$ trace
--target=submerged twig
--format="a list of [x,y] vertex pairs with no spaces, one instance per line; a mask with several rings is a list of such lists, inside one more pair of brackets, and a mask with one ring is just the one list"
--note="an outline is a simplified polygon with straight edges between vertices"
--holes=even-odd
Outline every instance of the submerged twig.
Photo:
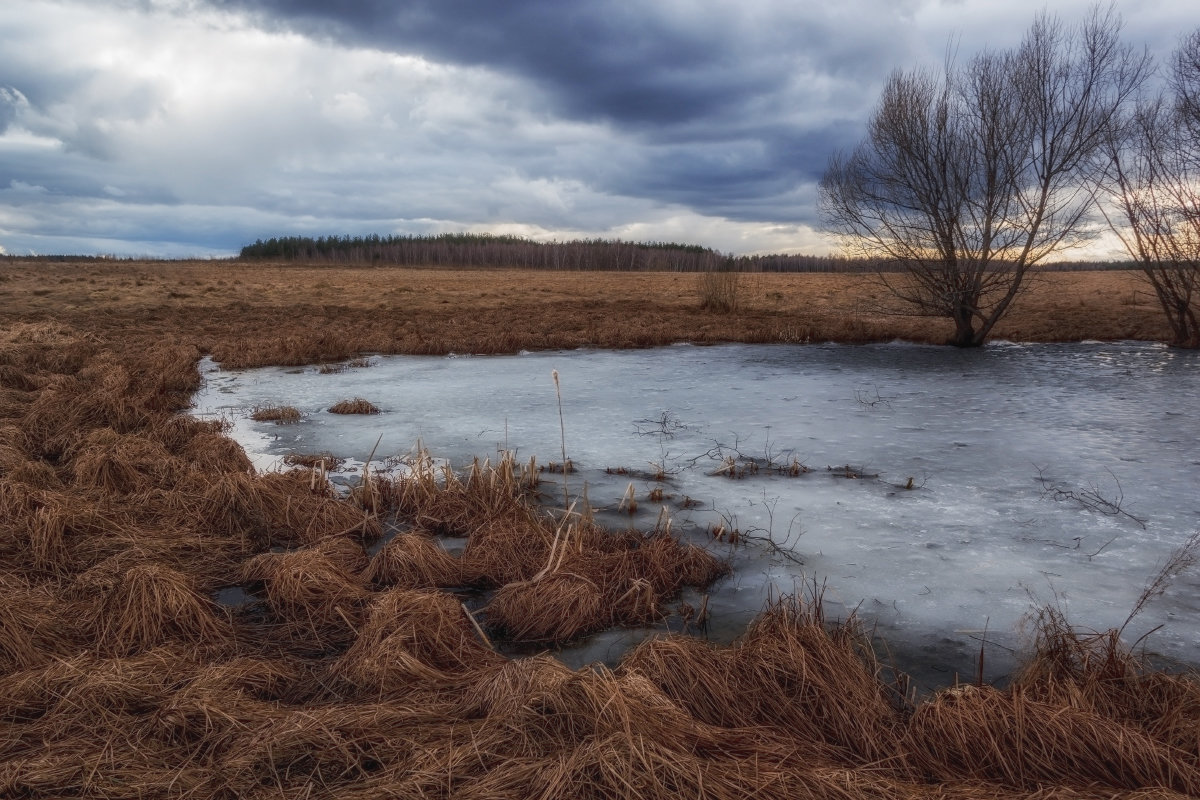
[[1116,485],[1116,496],[1111,498],[1104,496],[1095,485],[1080,490],[1070,489],[1049,480],[1045,475],[1044,469],[1035,465],[1038,472],[1038,478],[1043,490],[1043,497],[1049,496],[1056,502],[1074,502],[1084,509],[1108,516],[1121,516],[1137,523],[1142,529],[1146,528],[1147,519],[1135,515],[1123,507],[1124,497],[1120,481],[1110,469],[1106,469]]

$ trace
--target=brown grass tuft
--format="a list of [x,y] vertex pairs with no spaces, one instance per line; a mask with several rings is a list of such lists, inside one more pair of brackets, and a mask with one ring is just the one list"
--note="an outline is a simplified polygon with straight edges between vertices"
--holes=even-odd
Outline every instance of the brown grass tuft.
[[250,460],[241,446],[231,439],[219,433],[205,432],[193,436],[180,453],[181,457],[198,470],[211,473],[248,473],[254,470]]
[[33,516],[29,539],[32,562],[35,569],[50,574],[62,574],[72,569],[72,559],[66,539],[69,514],[61,503],[48,503],[37,509]]
[[438,592],[392,589],[377,596],[371,604],[367,619],[354,643],[333,668],[333,674],[359,692],[374,695],[394,694],[409,689],[412,683],[437,683],[446,681],[453,675],[471,674],[505,660],[480,640],[463,607],[454,596]]
[[82,627],[103,651],[115,655],[126,655],[146,650],[169,641],[181,641],[203,647],[227,644],[231,633],[221,611],[210,599],[199,593],[189,577],[170,568],[152,563],[141,563],[126,570],[113,587],[89,603],[80,613]]
[[595,583],[579,575],[562,573],[549,576],[538,580],[509,583],[499,589],[485,610],[489,624],[504,630],[509,637],[520,641],[557,642],[607,627],[612,619],[609,610],[604,608],[604,593]]
[[647,639],[625,655],[620,664],[620,673],[634,672],[651,681],[668,697],[678,703],[698,720],[710,725],[737,727],[751,722],[742,716],[741,693],[730,649],[687,636],[671,636]]
[[366,399],[360,397],[347,400],[340,401],[332,406],[328,409],[329,413],[348,415],[352,414],[369,415],[381,413],[379,408]]
[[463,571],[457,559],[445,551],[432,537],[420,532],[406,532],[397,534],[380,549],[364,574],[365,578],[378,586],[393,586],[414,589],[436,588],[461,586],[464,582]]
[[886,763],[899,757],[900,719],[886,686],[879,679],[880,668],[865,634],[854,618],[828,627],[823,618],[819,594],[807,602],[792,596],[778,598],[757,618],[733,649],[734,672],[756,689],[743,701],[740,713],[747,723],[772,725],[827,748],[830,757],[838,764]]
[[0,574],[0,587],[4,600],[0,605],[0,674],[37,667],[69,649],[66,626],[56,612],[57,599],[47,585],[31,585],[13,575]]
[[1112,630],[1103,633],[1081,632],[1072,628],[1058,611],[1047,607],[1038,614],[1037,635],[1033,652],[1014,681],[1014,686],[1032,699],[1058,707],[1065,707],[1087,711],[1138,729],[1165,745],[1200,760],[1200,682],[1194,674],[1169,674],[1154,670],[1144,657],[1137,656],[1122,642],[1118,631]]
[[906,772],[900,740],[902,718],[890,702],[862,634],[853,623],[827,627],[820,616],[818,603],[806,604],[788,596],[772,603],[731,648],[719,648],[684,636],[645,641],[626,656],[620,671],[642,675],[688,712],[706,724],[729,728],[758,728],[786,737],[821,762],[849,766],[868,762],[901,776]]
[[1039,702],[1019,690],[1001,692],[990,687],[963,686],[945,691],[919,706],[907,728],[907,741],[911,759],[916,767],[936,781],[982,780],[1023,791],[1032,791],[1046,785],[1132,789],[1159,787],[1195,796],[1200,790],[1200,770],[1193,759],[1160,743],[1144,733],[1091,712]]
[[291,406],[281,405],[267,405],[265,406],[255,406],[250,415],[251,419],[261,422],[273,422],[277,424],[289,424],[299,422],[302,416],[299,410]]
[[198,496],[194,502],[188,503],[182,511],[203,521],[204,525],[222,534],[268,539],[269,518],[259,483],[254,476],[247,473],[229,472],[199,481]]
[[[388,704],[344,703],[306,708],[280,707],[259,715],[247,729],[241,731],[228,748],[228,756],[222,760],[218,786],[222,795],[233,797],[351,797],[352,786],[361,798],[397,796],[395,789],[408,783],[404,776],[433,743],[446,734],[435,710],[411,709]],[[390,776],[394,779],[389,783],[372,783]],[[438,788],[432,781],[426,797]]]
[[120,434],[109,428],[100,428],[93,431],[71,446],[63,456],[70,462],[73,479],[81,486],[100,490],[104,493],[122,495],[145,491],[150,488],[173,485],[182,465],[168,453],[162,445],[141,436],[130,434]]
[[356,630],[362,615],[362,606],[371,595],[364,582],[338,559],[315,548],[284,553],[265,553],[248,560],[244,566],[241,578],[244,583],[263,585],[268,606],[276,617],[287,622],[297,623],[310,630],[315,643],[319,644],[326,640],[339,641]]
[[63,483],[54,467],[40,459],[29,458],[15,448],[6,448],[0,452],[0,457],[4,463],[0,467],[0,477],[11,483],[19,483],[34,489],[51,490],[63,488]]
[[296,545],[316,542],[331,536],[354,535],[365,541],[373,541],[382,535],[382,526],[377,515],[363,510],[338,497],[331,484],[317,475],[299,470],[263,475],[259,481],[273,542]]

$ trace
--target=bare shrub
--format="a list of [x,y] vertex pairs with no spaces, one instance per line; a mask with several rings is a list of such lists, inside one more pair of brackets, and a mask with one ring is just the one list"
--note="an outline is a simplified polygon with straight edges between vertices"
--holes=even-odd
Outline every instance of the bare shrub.
[[697,288],[700,298],[700,309],[720,313],[733,313],[737,311],[739,306],[739,292],[741,273],[730,270],[706,271],[699,274],[697,281]]

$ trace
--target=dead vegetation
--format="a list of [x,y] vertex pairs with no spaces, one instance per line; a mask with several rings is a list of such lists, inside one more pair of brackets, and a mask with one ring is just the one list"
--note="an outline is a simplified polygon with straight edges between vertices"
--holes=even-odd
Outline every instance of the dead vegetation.
[[[608,531],[578,514],[548,513],[537,501],[539,465],[505,458],[455,471],[421,454],[404,480],[371,479],[351,503],[333,493],[321,470],[334,468],[322,455],[281,474],[259,475],[217,425],[177,416],[201,381],[195,365],[202,350],[237,363],[343,364],[360,352],[492,352],[520,347],[653,344],[680,338],[778,340],[830,335],[815,314],[768,311],[749,290],[732,320],[696,312],[687,277],[643,275],[627,285],[607,276],[533,275],[511,289],[507,274],[412,273],[413,296],[476,303],[469,319],[436,307],[389,321],[375,307],[393,273],[364,270],[313,299],[311,286],[328,271],[230,270],[222,265],[4,265],[0,309],[0,784],[0,796],[18,798],[590,798],[1168,798],[1200,795],[1200,689],[1193,677],[1155,671],[1112,634],[1081,634],[1055,615],[1045,615],[1025,671],[1008,688],[955,687],[917,702],[876,661],[864,632],[852,621],[827,622],[816,599],[780,598],[731,646],[680,636],[650,638],[614,669],[571,670],[547,655],[509,659],[493,647],[514,639],[549,644],[613,626],[660,620],[685,586],[708,586],[726,567],[708,552],[660,531]],[[1092,307],[1078,310],[1088,337],[1137,335],[1141,309],[1125,304],[1122,317],[1106,320]],[[835,279],[824,276],[761,276],[792,302]],[[216,589],[237,585],[249,600],[228,609],[215,603]],[[466,538],[461,555],[441,546],[445,534]],[[890,338],[903,333],[872,320],[867,328]],[[680,297],[649,314],[648,297]],[[172,291],[193,296],[196,307],[165,299]],[[838,292],[853,292],[854,276],[837,276]],[[366,548],[386,534],[393,536],[372,556]],[[346,324],[321,325],[328,312]]]
[[380,409],[369,401],[363,398],[352,398],[354,399],[343,400],[336,403],[328,409],[329,413],[349,415],[355,414],[364,415],[371,415],[380,413]]
[[299,422],[302,416],[299,410],[291,406],[279,405],[267,405],[254,408],[251,413],[251,419],[261,422],[274,422],[278,424],[289,424]]

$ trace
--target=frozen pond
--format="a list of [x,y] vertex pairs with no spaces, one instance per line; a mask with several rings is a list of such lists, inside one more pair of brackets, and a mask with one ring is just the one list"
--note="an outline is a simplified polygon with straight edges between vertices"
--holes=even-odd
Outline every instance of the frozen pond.
[[[866,346],[770,345],[679,346],[641,351],[572,351],[484,357],[373,357],[370,366],[323,375],[317,368],[222,371],[207,363],[205,386],[195,399],[196,413],[233,420],[233,434],[264,469],[285,453],[327,451],[362,462],[379,440],[376,461],[407,453],[418,443],[457,465],[507,449],[542,463],[561,460],[559,409],[551,372],[560,374],[567,454],[579,471],[568,478],[572,493],[583,489],[610,525],[630,524],[615,509],[632,481],[640,509],[633,524],[650,528],[665,504],[676,528],[732,560],[735,574],[713,588],[711,636],[731,639],[760,610],[770,591],[789,593],[814,580],[825,583],[828,614],[834,618],[856,608],[919,681],[928,686],[970,676],[983,639],[989,676],[1001,678],[1024,641],[1023,620],[1039,605],[1056,604],[1078,626],[1100,630],[1121,625],[1157,568],[1200,524],[1200,355],[1143,343],[1044,345],[993,344],[975,352],[898,343]],[[1130,640],[1161,624],[1145,646],[1167,658],[1200,665],[1200,577],[1185,572],[1128,627]],[[567,658],[611,660],[643,631],[615,631],[595,637]],[[251,422],[251,408],[276,404],[295,406],[305,415],[296,425]],[[361,395],[384,411],[371,417],[328,414],[330,404]],[[737,529],[751,538],[736,547],[711,539],[713,524]],[[731,478],[725,459],[732,456],[741,478]],[[664,490],[661,504],[646,499],[657,486]],[[775,474],[767,463],[801,474]],[[544,486],[563,478],[546,474]]]

